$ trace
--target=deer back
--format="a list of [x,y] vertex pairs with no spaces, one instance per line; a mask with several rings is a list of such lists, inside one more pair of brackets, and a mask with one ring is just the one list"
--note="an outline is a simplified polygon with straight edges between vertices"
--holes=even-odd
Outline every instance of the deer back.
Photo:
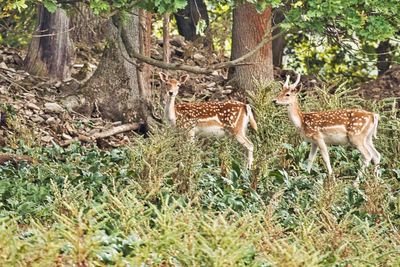
[[246,114],[246,104],[241,102],[233,101],[227,101],[225,102],[215,102],[193,103],[182,104],[176,105],[177,124],[184,128],[196,126],[200,124],[213,124],[214,126],[218,126],[226,128],[235,128],[238,124],[240,120],[240,117]]
[[302,114],[303,117],[304,131],[307,135],[311,135],[315,134],[320,131],[325,129],[329,129],[335,127],[342,127],[345,132],[349,135],[353,135],[362,133],[363,131],[371,125],[372,127],[374,120],[374,114],[366,111],[353,109],[346,109],[342,110],[337,110],[321,112],[311,112]]

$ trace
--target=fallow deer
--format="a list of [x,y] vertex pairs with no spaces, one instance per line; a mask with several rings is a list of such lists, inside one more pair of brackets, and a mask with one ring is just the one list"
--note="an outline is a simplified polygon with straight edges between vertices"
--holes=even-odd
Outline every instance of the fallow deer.
[[296,81],[293,85],[289,85],[290,76],[288,76],[281,92],[273,101],[276,104],[288,106],[289,117],[304,139],[311,144],[311,149],[308,160],[307,170],[310,174],[313,161],[314,161],[318,148],[320,149],[322,156],[328,170],[328,174],[332,175],[332,170],[327,145],[337,145],[350,143],[360,151],[363,158],[364,167],[368,166],[372,158],[373,164],[379,164],[381,156],[374,146],[372,141],[373,137],[377,138],[378,114],[358,109],[349,109],[304,113],[300,110],[297,99],[298,90],[296,88],[300,81],[300,76],[299,74]]
[[250,106],[241,102],[236,101],[214,102],[189,103],[175,104],[175,99],[179,91],[180,86],[186,82],[189,77],[188,75],[181,76],[178,80],[169,78],[167,74],[160,72],[159,75],[166,87],[167,93],[167,99],[165,109],[165,116],[170,124],[188,130],[189,137],[194,138],[196,134],[205,135],[223,136],[225,133],[229,133],[235,137],[237,141],[245,147],[248,153],[247,162],[247,168],[251,168],[253,160],[253,154],[254,146],[250,140],[246,137],[246,131],[248,123],[257,132],[257,125]]

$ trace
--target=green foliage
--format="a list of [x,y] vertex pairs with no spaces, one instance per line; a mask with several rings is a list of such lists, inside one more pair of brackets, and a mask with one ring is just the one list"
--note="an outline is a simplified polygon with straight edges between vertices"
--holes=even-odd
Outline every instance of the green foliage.
[[17,0],[13,1],[7,1],[6,5],[3,7],[2,12],[2,17],[3,17],[7,16],[7,12],[12,11],[10,10],[15,10],[15,9],[19,11],[20,12],[24,9],[28,7],[25,0]]
[[[344,0],[330,1],[310,0],[308,1],[296,1],[291,4],[290,9],[286,14],[286,18],[282,25],[286,29],[296,33],[287,38],[288,42],[289,66],[297,68],[309,73],[319,74],[327,77],[341,75],[353,79],[356,83],[366,77],[375,77],[377,73],[376,69],[377,55],[375,50],[380,41],[397,39],[400,22],[398,15],[400,11],[400,1],[370,1],[358,0],[350,1]],[[397,61],[396,55],[399,50],[398,42],[395,41],[391,43],[393,51],[391,53],[393,62]]]
[[53,0],[47,0],[43,1],[43,3],[44,6],[49,12],[54,13],[56,11],[57,7],[57,1]]
[[[211,18],[216,9],[213,5],[231,9],[237,3],[249,2],[254,4],[259,12],[270,6],[284,10],[285,19],[280,26],[290,33],[286,36],[287,46],[285,53],[290,61],[284,66],[311,74],[318,74],[328,78],[340,75],[350,79],[355,83],[364,80],[369,77],[376,77],[377,73],[376,63],[378,59],[375,51],[380,41],[393,40],[391,43],[393,51],[389,52],[393,62],[398,62],[399,47],[398,36],[400,1],[367,1],[361,0],[349,1],[345,0],[329,1],[314,0],[285,2],[286,1],[223,1],[215,5],[213,1],[208,2]],[[223,31],[220,35],[214,34],[216,40],[222,35],[222,40],[226,42],[225,33],[226,22],[218,26]],[[219,13],[216,21],[212,20],[211,27],[216,26],[223,15]],[[215,48],[225,47],[220,43],[215,42]],[[219,31],[213,29],[214,33]]]
[[32,32],[35,26],[34,13],[35,15],[35,8],[31,1],[20,0],[12,1],[4,1],[0,0],[0,44],[14,47],[23,46],[27,44],[29,40],[30,36],[30,32]]
[[139,2],[138,6],[142,8],[146,9],[150,11],[162,14],[167,13],[171,13],[175,12],[180,9],[184,9],[187,4],[187,0],[151,0],[149,1]]
[[230,55],[231,45],[231,38],[227,37],[226,33],[231,31],[232,25],[232,10],[233,6],[232,1],[208,1],[207,6],[209,16],[210,20],[210,36],[212,36],[214,50],[219,52],[221,57]]
[[241,266],[245,265],[260,266],[280,265],[285,266],[333,266],[352,265],[395,266],[400,264],[398,254],[400,247],[397,236],[400,225],[400,168],[399,153],[400,123],[390,101],[370,102],[352,96],[345,83],[337,85],[335,94],[327,93],[333,87],[319,88],[302,99],[304,110],[317,110],[348,107],[360,107],[380,113],[377,148],[384,156],[376,173],[371,166],[363,176],[359,187],[352,186],[361,164],[360,154],[350,147],[330,147],[330,153],[337,180],[336,185],[326,178],[326,170],[319,155],[310,175],[305,172],[309,146],[303,143],[288,119],[284,107],[276,107],[270,104],[280,87],[278,83],[260,85],[260,90],[251,96],[260,132],[249,134],[255,145],[255,168],[250,172],[244,169],[244,150],[232,139],[187,141],[185,135],[167,127],[155,131],[148,138],[134,137],[131,147],[102,151],[95,147],[83,147],[76,143],[67,148],[56,146],[45,148],[25,145],[22,141],[15,150],[2,148],[8,152],[29,155],[37,159],[33,165],[22,164],[17,168],[10,164],[0,167],[0,266],[35,265],[41,266],[104,265],[128,265]]
[[330,79],[335,79],[339,76],[353,83],[364,81],[372,77],[376,77],[377,73],[376,66],[377,55],[375,52],[375,44],[367,42],[359,45],[362,47],[356,49],[350,48],[356,44],[354,43],[348,46],[334,42],[330,42],[328,38],[320,36],[298,34],[300,35],[289,35],[286,53],[288,57],[287,66],[297,70],[301,70],[308,74],[317,74]]
[[[306,32],[313,32],[322,34],[326,34],[333,30],[333,34],[338,34],[342,36],[351,36],[355,35],[362,40],[376,41],[381,40],[385,40],[395,34],[400,23],[400,21],[397,15],[400,11],[400,4],[397,0],[385,1],[372,1],[356,0],[352,1],[342,0],[329,1],[313,0],[307,1],[297,1],[291,5],[291,10],[288,12],[287,23],[292,24]],[[290,27],[288,24],[285,26]]]

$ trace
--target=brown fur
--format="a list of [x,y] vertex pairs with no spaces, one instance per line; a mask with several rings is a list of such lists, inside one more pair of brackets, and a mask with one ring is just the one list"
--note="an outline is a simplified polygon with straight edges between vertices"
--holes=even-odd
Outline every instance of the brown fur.
[[289,86],[289,76],[287,79],[280,94],[274,100],[275,104],[287,105],[290,118],[305,139],[312,144],[308,165],[308,172],[311,172],[311,166],[316,154],[318,147],[320,150],[328,170],[328,174],[332,174],[332,170],[328,153],[327,145],[330,145],[350,143],[359,150],[363,157],[364,161],[364,166],[368,166],[371,160],[377,165],[380,160],[380,154],[375,148],[372,142],[372,137],[376,138],[379,115],[364,110],[348,109],[328,111],[303,113],[300,109],[297,100],[298,90],[295,88],[300,81],[299,75],[294,85]]
[[224,132],[228,132],[238,140],[248,151],[248,160],[247,167],[250,168],[253,160],[253,152],[254,146],[246,136],[247,119],[253,129],[257,131],[257,125],[251,110],[250,106],[238,101],[213,102],[191,103],[179,104],[175,105],[175,98],[178,94],[180,85],[188,79],[187,75],[181,76],[178,80],[168,78],[168,74],[160,73],[160,77],[166,87],[168,96],[165,111],[166,117],[170,123],[179,127],[189,130],[189,134],[193,137],[198,133],[203,132],[211,133],[216,135]]

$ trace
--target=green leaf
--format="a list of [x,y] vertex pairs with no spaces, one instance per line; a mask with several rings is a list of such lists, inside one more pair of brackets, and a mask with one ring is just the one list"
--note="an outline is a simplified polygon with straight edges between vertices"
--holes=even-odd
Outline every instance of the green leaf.
[[23,11],[21,10],[26,8],[28,7],[25,1],[26,0],[18,0],[20,1],[16,1],[12,6],[13,9],[17,9],[19,13],[20,12]]
[[43,2],[43,3],[45,7],[50,13],[54,13],[57,9],[57,3],[55,1],[47,0]]
[[186,7],[187,3],[187,1],[185,0],[176,0],[175,3],[175,11],[179,9],[182,9]]

